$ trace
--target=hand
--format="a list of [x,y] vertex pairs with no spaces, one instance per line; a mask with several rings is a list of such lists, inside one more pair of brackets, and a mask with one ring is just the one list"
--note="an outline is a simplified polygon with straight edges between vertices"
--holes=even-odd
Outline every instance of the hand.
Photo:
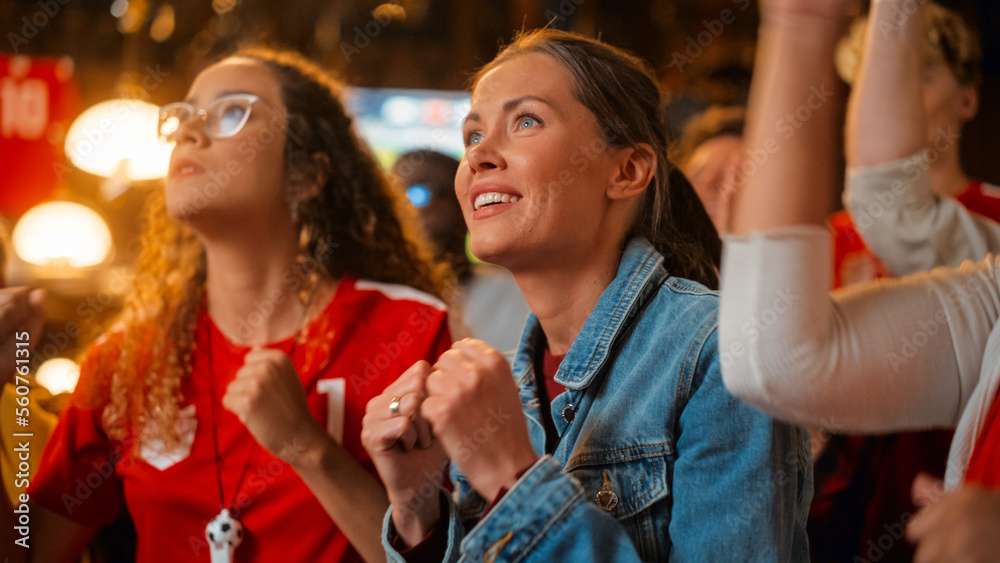
[[[30,290],[24,287],[0,288],[0,395],[4,385],[13,379],[16,371],[17,343],[29,342],[29,346],[20,350],[32,350],[41,336],[41,331],[44,320],[44,291],[40,289]],[[27,339],[19,338],[25,332],[29,333]]]
[[255,348],[246,355],[243,366],[238,370],[233,381],[228,386],[221,403],[225,408],[235,414],[259,443],[273,454],[287,461],[295,467],[297,461],[301,461],[301,454],[321,446],[332,439],[313,417],[308,409],[305,392],[300,379],[289,357],[277,349]]
[[916,476],[911,486],[911,498],[914,505],[922,508],[934,504],[945,494],[944,481],[926,472],[920,471]]
[[914,563],[949,562],[960,561],[969,563],[995,561],[1000,547],[1000,492],[977,485],[964,485],[960,490],[943,495],[940,500],[919,512],[907,525],[906,538],[917,545]]
[[[389,500],[393,507],[393,522],[400,537],[410,546],[419,542],[440,519],[440,506],[438,500],[439,485],[443,482],[448,459],[440,443],[432,437],[430,425],[420,414],[421,405],[426,395],[425,382],[432,369],[427,361],[418,361],[380,394],[368,403],[362,429],[361,440],[372,459],[387,491]],[[395,399],[399,400],[398,413],[393,415],[389,404]]]
[[503,487],[509,488],[515,483],[517,474],[537,461],[538,456],[531,444],[517,388],[512,377],[510,366],[503,355],[482,341],[468,338],[455,343],[440,357],[427,381],[428,398],[424,401],[421,411],[453,461],[468,479],[473,488],[487,500],[493,499]]

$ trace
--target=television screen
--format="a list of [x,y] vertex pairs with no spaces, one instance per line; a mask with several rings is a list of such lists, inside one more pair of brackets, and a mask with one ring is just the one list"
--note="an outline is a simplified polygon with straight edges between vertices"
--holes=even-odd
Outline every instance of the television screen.
[[360,133],[372,149],[381,165],[388,170],[400,155],[413,150],[422,149],[434,150],[460,159],[464,151],[461,129],[463,120],[470,108],[470,93],[456,91],[352,88],[346,92],[348,109],[355,118]]

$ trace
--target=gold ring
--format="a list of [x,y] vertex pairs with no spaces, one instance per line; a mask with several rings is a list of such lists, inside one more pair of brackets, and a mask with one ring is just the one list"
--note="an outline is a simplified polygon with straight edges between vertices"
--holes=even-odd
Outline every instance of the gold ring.
[[391,416],[395,417],[399,415],[399,409],[401,397],[394,397],[389,404],[389,408]]

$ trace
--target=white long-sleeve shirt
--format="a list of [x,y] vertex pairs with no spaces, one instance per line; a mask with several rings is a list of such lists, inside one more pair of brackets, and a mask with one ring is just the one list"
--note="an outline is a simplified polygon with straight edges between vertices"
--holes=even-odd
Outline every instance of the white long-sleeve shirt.
[[990,253],[1000,253],[1000,224],[971,212],[955,198],[938,196],[932,189],[927,159],[922,152],[910,157],[870,167],[848,169],[843,202],[853,218],[859,232],[871,248],[895,275],[903,276],[941,266],[957,267],[966,259],[980,260]]
[[945,479],[950,488],[961,483],[973,447],[996,395],[1000,369],[1000,259],[992,257],[977,263],[968,262],[956,270],[941,269],[914,276],[848,287],[831,295],[828,290],[832,264],[828,231],[820,227],[802,226],[726,239],[723,258],[720,342],[724,381],[732,393],[778,418],[839,431],[882,432],[957,426]]

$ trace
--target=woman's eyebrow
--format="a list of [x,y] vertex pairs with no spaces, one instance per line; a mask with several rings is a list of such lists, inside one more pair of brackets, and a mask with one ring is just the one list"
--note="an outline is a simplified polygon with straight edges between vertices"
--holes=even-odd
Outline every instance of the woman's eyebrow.
[[531,95],[525,95],[506,101],[503,106],[503,111],[506,113],[511,111],[523,103],[530,101],[535,101],[543,103],[551,107],[555,107],[550,102],[543,98]]
[[[250,92],[241,90],[225,90],[219,92],[215,94],[213,101],[226,96],[236,94],[250,94]],[[195,105],[196,98],[189,98],[183,101],[188,104]]]
[[[527,95],[514,98],[506,101],[501,108],[504,113],[509,113],[525,102],[533,101],[542,103],[555,109],[555,107],[552,103],[545,99],[534,95]],[[467,115],[463,121],[463,124],[470,121],[481,121],[480,113],[472,112]]]

